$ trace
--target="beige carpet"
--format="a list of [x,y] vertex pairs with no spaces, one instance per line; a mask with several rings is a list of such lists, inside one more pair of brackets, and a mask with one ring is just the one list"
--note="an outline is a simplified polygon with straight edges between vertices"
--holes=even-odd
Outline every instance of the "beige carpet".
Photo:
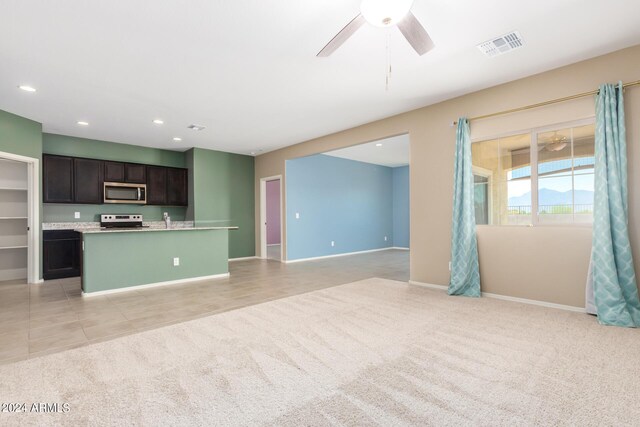
[[382,279],[371,279],[246,308],[27,361],[0,366],[0,402],[70,403],[70,411],[65,414],[0,414],[0,425],[283,425],[287,426],[377,425],[639,425],[640,421],[640,331],[602,326],[586,315],[496,300],[448,297],[442,292]]

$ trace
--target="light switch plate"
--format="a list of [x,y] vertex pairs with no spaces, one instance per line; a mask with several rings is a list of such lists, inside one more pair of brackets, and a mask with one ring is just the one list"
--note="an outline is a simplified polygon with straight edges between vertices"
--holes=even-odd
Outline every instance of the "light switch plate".
[[76,219],[80,219],[80,212],[74,212],[74,218]]
[[295,218],[298,219],[300,218],[300,215],[297,211],[295,214]]

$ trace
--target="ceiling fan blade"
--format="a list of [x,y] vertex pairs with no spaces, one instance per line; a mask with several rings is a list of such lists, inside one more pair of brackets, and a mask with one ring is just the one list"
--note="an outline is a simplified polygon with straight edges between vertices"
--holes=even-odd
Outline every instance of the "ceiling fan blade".
[[425,29],[413,14],[410,11],[397,25],[404,36],[410,44],[419,55],[423,55],[435,47],[435,45]]
[[331,40],[316,56],[319,57],[327,57],[330,55],[346,41],[350,37],[366,22],[364,18],[361,14],[359,14],[350,22],[335,36]]

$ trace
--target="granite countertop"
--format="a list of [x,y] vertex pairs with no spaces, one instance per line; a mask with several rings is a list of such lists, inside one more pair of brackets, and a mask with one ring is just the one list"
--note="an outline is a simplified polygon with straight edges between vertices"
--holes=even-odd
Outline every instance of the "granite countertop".
[[[101,229],[100,222],[51,222],[47,223],[42,223],[42,230],[74,230],[78,231],[84,229]],[[154,229],[166,229],[165,221],[143,221],[143,226]],[[172,229],[177,228],[194,228],[194,221],[172,221]]]
[[157,232],[180,231],[207,230],[237,230],[238,226],[232,226],[228,227],[192,227],[162,228],[129,228],[125,229],[121,228],[82,228],[74,229],[74,231],[84,234],[109,233],[117,233],[140,232]]

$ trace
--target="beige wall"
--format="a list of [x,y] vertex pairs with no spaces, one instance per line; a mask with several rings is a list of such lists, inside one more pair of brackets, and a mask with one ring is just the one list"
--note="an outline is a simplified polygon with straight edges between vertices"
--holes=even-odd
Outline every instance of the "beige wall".
[[[411,142],[410,184],[411,188],[411,280],[435,284],[446,285],[449,279],[450,237],[455,130],[449,123],[461,116],[473,117],[592,90],[604,82],[633,81],[640,79],[640,45],[603,56],[477,92],[447,101],[261,155],[256,160],[256,184],[263,177],[285,174],[285,160],[331,150],[409,132]],[[480,226],[478,234],[482,288],[487,292],[575,306],[584,307],[584,286],[589,258],[591,229],[587,227],[518,227]],[[506,133],[586,118],[594,116],[594,100],[590,97],[523,112],[472,122],[472,139],[488,138]],[[640,271],[640,166],[640,119],[640,86],[626,89],[627,132],[629,149],[629,206],[631,239],[635,255],[636,271]],[[256,230],[257,254],[260,248],[259,196],[256,192]],[[284,233],[286,245],[286,217]]]

